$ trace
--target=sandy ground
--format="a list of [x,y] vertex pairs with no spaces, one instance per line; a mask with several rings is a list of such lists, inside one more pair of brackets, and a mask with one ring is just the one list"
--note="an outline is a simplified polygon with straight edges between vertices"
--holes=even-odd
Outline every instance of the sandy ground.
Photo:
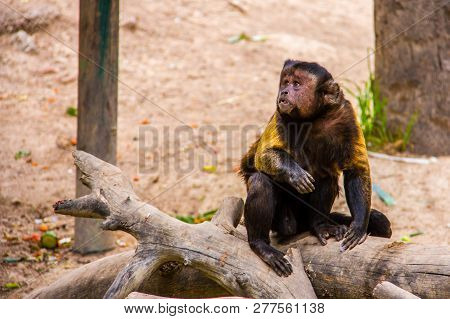
[[[278,1],[248,1],[237,8],[226,1],[172,1],[170,5],[163,1],[121,1],[119,87],[118,166],[129,175],[138,194],[167,213],[189,214],[215,209],[226,195],[245,196],[244,185],[234,172],[240,157],[274,111],[279,71],[286,57],[318,62],[326,67],[342,83],[348,79],[360,84],[368,75],[366,60],[354,66],[374,43],[372,1],[288,1],[282,6],[277,5]],[[33,254],[31,245],[19,238],[36,230],[35,219],[53,215],[51,206],[54,201],[74,196],[75,172],[71,156],[70,139],[76,136],[76,118],[66,115],[66,108],[77,103],[78,2],[46,0],[29,3],[6,2],[20,11],[30,5],[51,4],[57,7],[62,16],[43,31],[35,33],[36,52],[24,53],[10,34],[0,36],[0,214],[3,237],[0,243],[1,258]],[[423,231],[423,235],[411,238],[414,243],[449,244],[449,213],[447,198],[450,175],[450,157],[441,157],[436,164],[424,165],[406,164],[371,158],[373,180],[396,199],[396,206],[386,207],[374,194],[373,206],[385,212],[392,221],[395,239],[416,231]],[[9,282],[18,282],[22,288],[13,290],[3,289],[0,294],[2,298],[20,297],[30,290],[54,279],[62,273],[106,254],[81,257],[66,249],[44,262],[1,264],[0,287]],[[59,236],[72,236],[73,219],[59,216],[56,227]],[[227,38],[242,33],[268,36],[265,42],[242,41],[232,45]],[[148,145],[152,131],[158,133],[157,148],[144,152],[142,145]],[[135,242],[125,234],[117,234],[128,247],[119,247],[109,254],[128,248]],[[19,149],[31,150],[31,158],[15,160],[14,156]],[[175,135],[175,130],[186,125],[194,130]],[[216,173],[202,171],[203,165],[216,165]],[[336,203],[336,209],[347,210],[342,196]],[[126,26],[137,20],[135,30]],[[163,139],[165,126],[170,135]],[[10,10],[1,3],[0,10]]]

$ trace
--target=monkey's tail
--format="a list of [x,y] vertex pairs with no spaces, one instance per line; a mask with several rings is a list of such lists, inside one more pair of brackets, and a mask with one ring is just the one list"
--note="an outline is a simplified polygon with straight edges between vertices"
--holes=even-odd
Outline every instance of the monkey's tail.
[[[371,209],[369,220],[368,228],[368,232],[371,236],[389,238],[392,236],[391,224],[387,217],[381,212],[375,209]],[[343,224],[344,225],[349,226],[352,220],[352,217],[338,212],[333,212],[329,215],[333,220],[339,224]]]

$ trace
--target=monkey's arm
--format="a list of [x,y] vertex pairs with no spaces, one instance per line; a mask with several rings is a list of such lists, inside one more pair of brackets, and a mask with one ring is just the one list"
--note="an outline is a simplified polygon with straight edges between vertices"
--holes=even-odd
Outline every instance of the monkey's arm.
[[301,194],[314,191],[314,178],[306,171],[286,152],[280,149],[271,148],[263,151],[256,160],[256,168],[260,171],[272,177],[276,181],[287,183],[296,189]]
[[360,168],[353,168],[344,171],[344,184],[346,199],[352,217],[352,221],[341,245],[341,251],[349,250],[355,247],[355,246],[364,242],[367,236],[367,229],[370,215],[371,197],[371,184],[370,173],[368,169]]

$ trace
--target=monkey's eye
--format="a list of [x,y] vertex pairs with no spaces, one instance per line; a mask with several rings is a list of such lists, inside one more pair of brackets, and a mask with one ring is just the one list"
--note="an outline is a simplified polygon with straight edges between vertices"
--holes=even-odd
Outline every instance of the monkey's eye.
[[293,85],[295,85],[293,86],[297,88],[301,85],[300,84],[298,81],[294,81]]
[[287,79],[283,81],[283,85],[286,86],[290,83],[289,82]]

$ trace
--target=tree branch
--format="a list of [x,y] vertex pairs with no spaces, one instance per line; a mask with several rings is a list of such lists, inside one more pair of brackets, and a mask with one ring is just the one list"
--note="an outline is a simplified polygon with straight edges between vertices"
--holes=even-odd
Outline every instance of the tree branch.
[[122,230],[131,234],[139,241],[136,252],[129,263],[118,275],[104,296],[106,298],[124,298],[134,289],[140,287],[163,263],[174,262],[196,269],[214,281],[232,295],[257,298],[316,298],[315,293],[305,273],[300,253],[296,248],[291,249],[287,258],[291,260],[295,272],[288,278],[280,278],[262,261],[254,254],[242,236],[230,234],[239,234],[236,228],[242,215],[243,203],[241,199],[231,198],[225,199],[213,221],[197,225],[189,225],[168,216],[149,204],[142,202],[134,192],[128,179],[118,168],[82,151],[74,151],[75,162],[82,174],[82,181],[93,191],[90,195],[74,200],[55,203],[55,212],[67,215],[106,219],[102,228],[109,230]]

